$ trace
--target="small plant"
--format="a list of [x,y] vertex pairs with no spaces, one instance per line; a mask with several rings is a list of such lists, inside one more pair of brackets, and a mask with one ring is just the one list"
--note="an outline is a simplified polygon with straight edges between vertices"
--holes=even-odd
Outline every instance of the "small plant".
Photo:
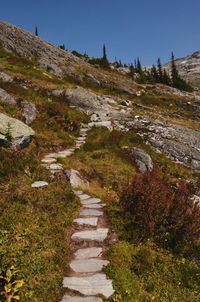
[[24,283],[24,281],[16,278],[18,278],[18,269],[17,271],[13,265],[11,268],[6,271],[5,275],[0,275],[0,279],[2,283],[2,289],[1,294],[5,299],[6,302],[19,301],[20,301],[19,290],[23,287]]
[[12,131],[10,123],[8,123],[7,129],[5,135],[5,146],[9,148],[11,147],[12,143],[12,138],[13,140],[11,132]]

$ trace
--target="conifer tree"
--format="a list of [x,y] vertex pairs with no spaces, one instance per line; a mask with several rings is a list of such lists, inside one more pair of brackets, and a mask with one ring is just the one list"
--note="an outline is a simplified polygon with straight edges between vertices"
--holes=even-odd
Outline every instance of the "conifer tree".
[[167,69],[164,69],[163,74],[163,84],[167,85],[171,85],[171,80],[169,75],[166,70]]
[[172,83],[173,87],[175,84],[175,87],[177,83],[179,79],[179,77],[178,70],[177,70],[175,62],[174,54],[172,51],[171,58],[171,73]]
[[132,63],[129,68],[129,75],[132,77],[134,77],[135,73],[135,69]]
[[162,66],[160,58],[159,57],[157,61],[158,75],[158,82],[163,83],[163,73]]
[[109,67],[109,62],[107,58],[107,53],[105,43],[103,46],[103,53],[102,62],[102,66],[107,67]]
[[153,82],[157,83],[159,79],[159,75],[157,69],[155,65],[153,65],[151,69],[151,77],[153,81]]
[[35,35],[38,36],[38,29],[36,25],[35,30]]

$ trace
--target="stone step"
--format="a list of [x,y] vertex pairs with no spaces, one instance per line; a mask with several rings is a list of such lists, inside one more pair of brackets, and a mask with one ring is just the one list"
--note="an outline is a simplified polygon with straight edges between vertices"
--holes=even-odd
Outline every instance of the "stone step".
[[83,209],[82,211],[81,209],[80,216],[96,216],[98,217],[103,216],[103,212],[98,210],[92,209]]
[[48,158],[44,157],[41,161],[42,163],[49,164],[55,163],[58,161],[54,158]]
[[104,250],[100,247],[90,247],[92,248],[87,248],[79,249],[74,253],[75,259],[83,259],[94,258],[101,257],[101,255],[103,251]]
[[96,297],[83,297],[73,296],[73,297],[71,296],[65,295],[62,300],[61,302],[102,302],[104,301],[100,298]]
[[96,204],[101,202],[101,199],[97,198],[94,198],[90,197],[92,198],[82,199],[80,197],[81,201],[82,206],[83,205]]
[[45,181],[37,181],[33,183],[32,183],[31,187],[34,188],[40,188],[48,186],[48,183]]
[[98,295],[102,295],[106,298],[109,298],[114,292],[114,290],[112,285],[112,281],[109,279],[107,279],[106,275],[102,273],[98,273],[91,276],[81,277],[65,277],[63,281],[63,287],[76,291],[84,295],[91,296]]
[[79,190],[74,190],[74,193],[78,196],[83,194],[83,191]]
[[77,242],[86,241],[90,242],[91,241],[103,242],[107,237],[109,229],[107,228],[99,228],[96,230],[90,230],[77,232],[72,235],[72,240]]
[[63,170],[63,166],[62,165],[58,163],[53,163],[55,164],[49,164],[51,165],[47,166],[47,169],[52,170],[57,170],[55,171],[62,170]]
[[107,205],[103,204],[87,204],[89,205],[84,205],[84,208],[95,209],[101,209]]
[[91,218],[78,218],[73,221],[79,225],[84,225],[93,226],[97,226],[98,220],[98,218],[97,217],[93,217]]
[[82,194],[80,195],[79,196],[80,200],[85,200],[90,198],[92,197],[86,194]]
[[77,273],[93,273],[100,272],[103,268],[103,267],[108,265],[109,263],[109,261],[100,259],[81,259],[79,260],[72,260],[69,265],[72,270]]

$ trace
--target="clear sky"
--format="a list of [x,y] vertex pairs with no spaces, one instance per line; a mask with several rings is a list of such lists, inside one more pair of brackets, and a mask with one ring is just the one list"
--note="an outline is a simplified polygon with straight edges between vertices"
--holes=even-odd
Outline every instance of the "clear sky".
[[143,64],[148,65],[153,64],[159,55],[163,63],[169,59],[172,49],[177,57],[184,56],[200,49],[200,0],[102,0],[100,1],[94,0],[6,0],[0,2],[0,19],[7,21],[23,28],[29,31],[34,31],[35,26],[38,25],[39,35],[46,40],[56,45],[64,43],[68,49],[87,53],[92,56],[101,56],[103,43],[106,44],[109,59],[112,60],[116,58],[129,63],[139,56]]

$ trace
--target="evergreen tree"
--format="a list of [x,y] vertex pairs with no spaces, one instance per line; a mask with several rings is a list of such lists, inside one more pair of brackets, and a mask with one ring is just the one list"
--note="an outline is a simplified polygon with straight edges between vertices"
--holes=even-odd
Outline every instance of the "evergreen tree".
[[159,75],[157,69],[155,65],[153,65],[151,69],[151,73],[152,81],[156,83],[157,83],[159,79]]
[[107,56],[106,47],[104,43],[103,48],[103,53],[102,62],[102,66],[107,67],[109,67],[109,62],[107,58]]
[[178,82],[179,78],[178,70],[177,70],[175,62],[174,54],[172,51],[171,58],[171,71],[172,85],[175,86],[176,86],[177,82]]
[[163,75],[163,84],[167,85],[171,85],[171,80],[169,75],[165,69],[164,68]]
[[163,83],[163,73],[162,66],[160,58],[159,57],[157,61],[158,75],[158,82]]
[[12,131],[10,123],[8,123],[7,128],[5,135],[5,146],[9,148],[12,146],[12,136],[11,131]]
[[137,72],[141,74],[142,72],[142,66],[139,58],[137,58],[136,64],[136,68]]
[[129,75],[132,77],[134,77],[135,73],[135,69],[132,63],[129,68]]
[[35,35],[38,36],[38,29],[36,25],[35,30]]

